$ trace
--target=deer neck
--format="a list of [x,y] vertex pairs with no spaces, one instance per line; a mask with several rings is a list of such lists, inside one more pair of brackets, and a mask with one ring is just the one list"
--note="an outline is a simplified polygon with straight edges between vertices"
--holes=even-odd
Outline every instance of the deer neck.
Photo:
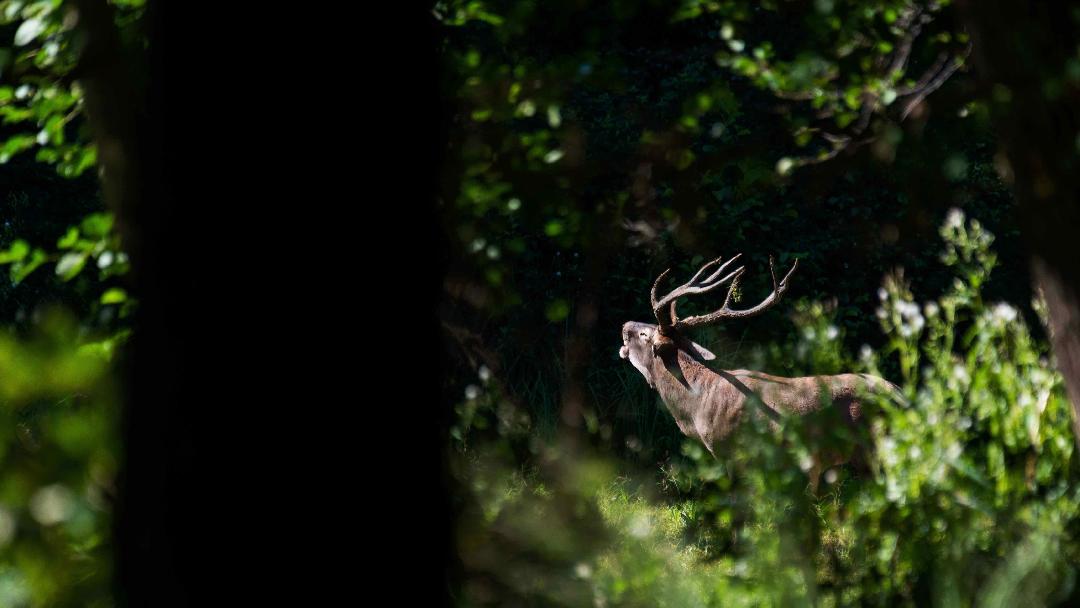
[[716,374],[681,349],[676,354],[653,358],[653,375],[656,390],[681,429],[684,433],[693,428],[695,418],[703,406],[704,397],[715,380]]

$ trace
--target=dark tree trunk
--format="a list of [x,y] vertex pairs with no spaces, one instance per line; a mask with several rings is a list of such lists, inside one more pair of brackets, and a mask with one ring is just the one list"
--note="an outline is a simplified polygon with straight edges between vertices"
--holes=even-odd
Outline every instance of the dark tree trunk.
[[[124,388],[122,422],[123,459],[118,482],[119,498],[115,513],[116,589],[119,605],[197,605],[196,586],[208,585],[226,546],[214,522],[225,501],[209,472],[214,463],[222,473],[233,467],[209,440],[209,429],[224,421],[213,421],[212,411],[229,407],[228,391],[218,385],[214,353],[229,353],[232,338],[222,334],[199,312],[214,268],[209,261],[206,217],[200,211],[214,200],[213,194],[190,198],[192,185],[204,183],[208,158],[201,158],[204,179],[193,179],[189,167],[192,142],[197,140],[192,114],[184,114],[186,86],[192,82],[177,61],[184,58],[177,46],[169,47],[166,40],[175,30],[164,30],[162,9],[175,3],[149,3],[146,14],[147,56],[141,48],[124,49],[114,24],[112,7],[104,0],[77,0],[79,35],[83,43],[77,75],[85,93],[87,115],[98,153],[105,202],[115,213],[123,242],[133,264],[128,286],[138,301],[132,340],[122,354],[120,378]],[[193,65],[201,57],[186,55]],[[174,19],[179,11],[167,10]]]
[[[255,595],[269,594],[280,604],[289,582],[303,582],[303,604],[319,604],[325,582],[354,580],[354,560],[342,559],[334,572],[336,553],[317,544],[343,544],[344,533],[364,532],[364,551],[411,577],[410,596],[435,596],[421,605],[449,605],[448,562],[453,554],[444,452],[450,411],[441,409],[439,375],[424,347],[434,344],[439,334],[434,308],[445,254],[433,211],[439,135],[444,133],[434,75],[436,38],[429,7],[418,6],[428,25],[420,38],[421,58],[406,80],[422,83],[415,94],[372,94],[397,110],[410,99],[414,104],[400,122],[417,122],[421,137],[365,133],[364,140],[399,144],[386,158],[403,159],[401,176],[358,177],[355,151],[343,155],[349,166],[333,163],[341,133],[325,134],[325,106],[302,106],[308,84],[341,80],[312,68],[311,47],[296,42],[310,24],[266,23],[267,18],[294,19],[291,13],[259,7],[148,1],[146,24],[148,47],[123,50],[107,0],[74,0],[84,50],[78,73],[103,175],[103,190],[132,261],[130,288],[138,303],[133,335],[123,354],[122,460],[115,517],[117,603],[138,606],[251,604]],[[418,510],[409,518],[400,507],[394,515],[405,524],[389,526],[363,512],[363,502],[346,495],[375,488]],[[408,205],[374,203],[366,224],[348,217],[352,206],[377,188],[388,183]],[[343,291],[394,285],[393,318],[382,300]],[[323,47],[327,40],[349,38],[336,31],[317,42],[323,53],[351,58],[356,49]],[[392,432],[404,406],[413,406],[410,433]],[[379,250],[375,256],[354,250],[359,228]],[[371,381],[359,365],[360,357],[384,357]],[[355,449],[371,442],[381,448],[358,467]],[[320,275],[319,266],[326,258],[347,261],[347,268]],[[385,246],[399,232],[405,239],[400,251],[389,257]],[[424,279],[403,281],[402,269],[424,268]],[[362,72],[360,84],[392,80]],[[355,426],[355,415],[388,417]],[[289,60],[304,62],[302,72],[287,70]],[[309,124],[288,123],[287,116],[302,116]],[[390,541],[371,548],[371,535]],[[400,63],[384,63],[399,78]],[[417,250],[423,261],[401,259]],[[401,216],[376,216],[383,207]],[[363,341],[347,330],[360,327]],[[392,367],[390,361],[421,363]],[[329,183],[342,175],[348,184]]]
[[[115,214],[123,243],[133,263],[128,286],[138,302],[131,340],[122,353],[122,451],[114,529],[118,605],[189,606],[253,591],[238,575],[258,557],[250,530],[261,521],[254,496],[239,495],[256,485],[258,471],[274,470],[274,452],[249,447],[252,437],[269,437],[264,425],[277,414],[264,393],[272,388],[251,375],[252,328],[264,320],[243,290],[252,286],[249,272],[237,271],[236,251],[223,246],[252,228],[253,219],[237,222],[238,185],[247,182],[241,154],[220,144],[224,133],[241,140],[243,134],[228,128],[246,118],[219,109],[235,107],[221,83],[241,69],[221,58],[230,56],[208,28],[223,14],[183,3],[149,1],[145,21],[148,48],[123,46],[107,0],[75,0],[82,48],[77,74],[84,91],[87,115],[98,156],[105,201]],[[259,378],[274,377],[276,373],[262,369]],[[249,188],[244,194],[255,198],[259,191]]]
[[1047,303],[1053,349],[1073,407],[1074,433],[1080,443],[1080,315],[1080,251],[1077,246],[1077,232],[1080,228],[1080,165],[1077,161],[1080,128],[1080,83],[1066,75],[1067,61],[1074,61],[1080,34],[1072,3],[1055,1],[1035,2],[1016,0],[966,0],[959,4],[966,27],[973,39],[976,68],[985,90],[989,93],[991,113],[1001,149],[999,172],[1011,185],[1020,208],[1021,229],[1027,245],[1036,285],[1042,289]]

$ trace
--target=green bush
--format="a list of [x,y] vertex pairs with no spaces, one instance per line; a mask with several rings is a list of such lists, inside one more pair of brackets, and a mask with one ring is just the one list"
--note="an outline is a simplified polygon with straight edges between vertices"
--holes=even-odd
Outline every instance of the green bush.
[[111,370],[112,353],[123,336],[94,339],[68,314],[55,309],[43,315],[38,328],[28,336],[17,336],[10,330],[0,331],[0,442],[0,588],[1,606],[112,606],[112,552],[111,531],[116,476],[120,461],[117,389]]
[[[778,430],[747,424],[720,459],[712,459],[697,442],[684,442],[684,457],[665,464],[659,483],[622,461],[533,437],[525,467],[496,433],[483,443],[466,443],[470,424],[458,425],[454,472],[463,492],[457,539],[465,570],[462,605],[484,605],[514,600],[535,604],[592,604],[597,606],[872,605],[1042,605],[1066,602],[1074,593],[1080,501],[1068,403],[1047,346],[1032,336],[1020,311],[1006,303],[984,303],[981,289],[995,266],[991,234],[955,209],[940,230],[945,245],[941,260],[956,277],[942,295],[918,304],[899,269],[884,279],[876,312],[887,341],[880,353],[865,346],[855,357],[844,352],[831,306],[801,302],[794,317],[800,342],[761,349],[759,361],[785,359],[788,368],[814,373],[895,369],[906,402],[875,401],[867,407],[868,437],[875,449],[870,473],[859,476],[847,466],[827,471],[818,498],[807,493],[808,456],[824,442],[852,441],[841,432],[810,440],[803,418],[787,418]],[[488,383],[472,386],[462,409],[473,423],[482,418],[520,438],[529,426]],[[481,544],[488,558],[476,559]]]

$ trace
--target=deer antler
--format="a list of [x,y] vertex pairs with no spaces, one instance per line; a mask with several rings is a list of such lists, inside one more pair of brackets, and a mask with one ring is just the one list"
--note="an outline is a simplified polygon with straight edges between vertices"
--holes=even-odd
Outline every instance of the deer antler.
[[[689,281],[671,291],[662,298],[657,299],[657,290],[661,282],[670,272],[670,268],[664,271],[655,281],[650,292],[650,297],[653,311],[662,330],[674,328],[678,320],[676,316],[674,306],[676,299],[686,295],[704,293],[712,290],[733,279],[737,280],[740,275],[745,271],[745,267],[740,267],[722,278],[718,278],[728,267],[740,257],[741,253],[734,256],[718,268],[704,280],[700,277],[712,266],[717,265],[722,260],[722,256],[705,264]],[[664,314],[664,308],[668,308],[668,314]]]
[[[710,324],[722,319],[737,318],[745,318],[757,315],[771,307],[781,299],[789,285],[788,280],[797,268],[798,258],[782,280],[777,282],[772,255],[769,259],[770,271],[773,283],[773,291],[761,302],[752,308],[739,310],[729,308],[731,297],[746,268],[740,267],[728,275],[717,280],[718,276],[742,254],[737,254],[706,279],[698,281],[702,274],[711,266],[719,263],[720,257],[704,265],[692,279],[660,299],[656,297],[657,287],[670,271],[666,271],[659,276],[651,289],[651,302],[662,333],[666,330],[681,330]],[[707,292],[729,281],[731,282],[722,307],[711,313],[679,319],[675,312],[675,301],[682,296]],[[668,308],[668,315],[663,314],[665,308]]]

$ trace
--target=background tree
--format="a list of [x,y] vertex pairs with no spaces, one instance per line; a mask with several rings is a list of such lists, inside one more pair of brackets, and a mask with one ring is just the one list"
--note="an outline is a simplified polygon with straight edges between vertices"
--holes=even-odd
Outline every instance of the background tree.
[[[1054,373],[1025,368],[1008,376],[1048,384],[1023,398],[1003,375],[1007,359],[1045,369],[1038,301],[1032,285],[986,91],[970,67],[979,50],[954,6],[945,2],[689,2],[677,7],[630,1],[601,6],[475,2],[439,2],[435,12],[443,26],[448,125],[440,211],[450,250],[442,317],[451,365],[444,396],[456,409],[450,464],[459,482],[459,544],[465,596],[573,603],[590,599],[654,602],[656,597],[768,597],[777,604],[828,596],[838,603],[928,602],[953,588],[958,598],[1005,598],[1023,588],[1044,598],[1069,598],[1068,569],[1036,547],[1023,567],[1018,541],[1073,552],[1071,507],[1041,502],[1040,483],[1066,488],[1076,471],[1063,430],[1069,407]],[[696,338],[719,354],[719,364],[787,374],[838,372],[877,361],[884,375],[904,384],[916,407],[887,418],[892,430],[882,431],[883,468],[871,483],[839,481],[832,506],[805,503],[791,475],[801,460],[776,437],[741,443],[721,462],[697,461],[645,387],[615,354],[622,320],[648,320],[648,282],[669,265],[686,277],[705,259],[739,251],[761,269],[768,253],[802,260],[787,310]],[[636,521],[673,521],[677,557],[700,550],[720,566],[699,570],[701,586],[677,591],[659,582],[683,567],[651,551],[653,539]],[[610,473],[643,480],[640,487],[610,490],[602,481]],[[1065,527],[1044,537],[1024,514],[1036,513]],[[1004,536],[987,535],[983,515],[999,522]],[[999,333],[1011,321],[1033,336]],[[749,284],[746,293],[764,293],[766,285]],[[567,538],[543,531],[570,529]]]
[[1058,367],[1064,375],[1074,409],[1074,435],[1080,440],[1080,384],[1080,270],[1075,262],[1075,250],[1070,244],[1072,229],[1080,224],[1075,169],[1080,148],[1077,95],[1080,91],[1080,58],[1076,53],[1080,15],[1069,7],[1053,3],[986,2],[982,3],[960,2],[965,26],[972,33],[983,94],[1000,137],[996,166],[1015,194],[1020,210],[1018,214],[1033,275],[1046,297],[1051,323],[1051,336]]

